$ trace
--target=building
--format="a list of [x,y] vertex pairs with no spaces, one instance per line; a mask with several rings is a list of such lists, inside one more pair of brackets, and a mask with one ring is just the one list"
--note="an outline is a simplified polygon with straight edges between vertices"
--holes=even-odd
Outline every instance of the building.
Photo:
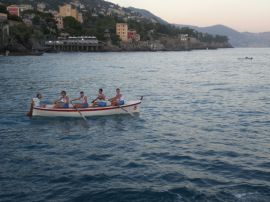
[[117,23],[116,26],[116,33],[122,41],[127,42],[128,40],[128,27],[127,23]]
[[75,7],[81,9],[85,9],[85,6],[78,0],[73,0],[70,4],[74,5]]
[[32,5],[28,4],[20,4],[22,5],[18,5],[20,12],[23,12],[27,10],[33,10],[33,9]]
[[7,20],[7,14],[5,13],[0,13],[0,22],[3,22]]
[[180,34],[180,40],[183,41],[187,41],[188,39],[188,34]]
[[135,40],[137,32],[134,30],[128,30],[128,40],[131,41]]
[[128,41],[131,42],[136,41],[140,41],[140,35],[138,34],[137,33],[135,30],[128,30]]
[[104,38],[108,39],[112,38],[111,37],[109,29],[106,29],[104,32]]
[[11,5],[7,7],[7,11],[12,15],[18,16],[19,17],[22,11],[23,12],[27,10],[31,10],[34,8],[30,5],[26,4],[21,4],[23,5]]
[[59,15],[63,17],[65,17],[69,16],[73,17],[78,21],[81,23],[83,23],[83,21],[82,14],[78,11],[76,7],[70,4],[64,4],[63,6],[59,6]]
[[15,5],[11,5],[7,7],[7,11],[8,11],[10,15],[14,15],[19,17],[20,15],[20,11],[19,6]]
[[44,11],[46,7],[46,4],[44,3],[38,3],[37,6],[37,10],[41,12],[45,12]]
[[128,30],[128,26],[127,23],[117,23],[116,26],[116,33],[122,41],[127,42],[141,41],[140,40],[140,35],[135,31],[137,30]]
[[63,29],[64,28],[63,17],[57,13],[55,15],[54,13],[54,18],[56,22],[57,28],[59,29]]
[[85,52],[100,51],[103,49],[104,43],[98,41],[96,37],[92,36],[80,36],[78,37],[67,37],[61,38],[63,37],[58,38],[58,40],[50,41],[46,41],[45,44],[47,47],[53,49],[51,50],[63,51],[67,51],[71,52],[76,51]]
[[140,41],[141,36],[140,38],[140,34],[137,33],[135,39],[135,41]]
[[31,27],[32,25],[32,20],[25,18],[24,17],[23,21],[26,26]]
[[81,3],[79,2],[81,1],[75,0],[74,0],[70,3],[73,5],[78,8],[79,8]]
[[109,10],[112,12],[110,13],[120,16],[124,16],[126,14],[125,11],[122,10],[122,8],[113,8]]
[[82,13],[79,12],[78,15],[77,20],[81,23],[83,23],[83,17]]

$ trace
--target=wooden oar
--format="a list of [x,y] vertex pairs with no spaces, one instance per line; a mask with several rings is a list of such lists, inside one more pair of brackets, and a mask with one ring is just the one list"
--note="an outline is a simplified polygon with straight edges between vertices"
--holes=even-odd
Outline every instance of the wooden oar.
[[133,114],[119,105],[119,108],[126,112],[132,116],[134,117],[134,114]]
[[[119,109],[120,107],[121,109],[129,114],[134,117],[134,114],[125,109],[119,105]],[[141,96],[140,100],[142,101],[144,96]]]
[[33,108],[34,106],[32,102],[31,104],[30,111],[26,114],[28,117],[32,117],[33,112]]
[[80,110],[71,103],[73,102],[70,102],[71,104],[77,111],[84,120],[88,123],[86,117],[82,114]]

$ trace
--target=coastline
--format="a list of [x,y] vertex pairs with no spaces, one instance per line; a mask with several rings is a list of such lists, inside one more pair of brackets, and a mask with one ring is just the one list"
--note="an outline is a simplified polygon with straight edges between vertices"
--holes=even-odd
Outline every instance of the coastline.
[[[225,44],[217,46],[218,45],[212,46],[207,46],[206,44],[199,46],[188,47],[186,46],[171,47],[159,46],[147,46],[134,46],[134,44],[127,45],[127,44],[123,45],[122,43],[121,47],[117,46],[105,46],[100,50],[92,51],[87,53],[96,52],[100,52],[98,53],[107,52],[172,52],[177,51],[181,52],[185,51],[204,50],[214,50],[226,48],[234,48],[229,44]],[[59,51],[55,50],[46,48],[48,47],[43,47],[43,48],[33,51],[29,50],[5,51],[0,51],[0,55],[5,56],[41,56],[45,53],[54,54],[52,53],[67,52],[71,53],[84,52],[88,52],[86,51]]]
[[66,51],[48,52],[41,52],[37,53],[27,52],[11,52],[7,55],[3,52],[0,52],[0,56],[42,56],[45,53],[51,54],[64,53],[115,53],[132,52],[186,52],[200,50],[213,50],[224,49],[222,48],[207,48],[209,49],[198,48],[198,49],[180,50],[109,50],[111,51],[105,50],[91,52],[75,51]]

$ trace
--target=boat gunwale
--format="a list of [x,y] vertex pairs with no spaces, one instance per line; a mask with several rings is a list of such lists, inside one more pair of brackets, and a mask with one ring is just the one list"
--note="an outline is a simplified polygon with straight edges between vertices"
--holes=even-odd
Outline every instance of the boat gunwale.
[[[79,111],[84,112],[98,111],[111,110],[115,109],[131,107],[137,105],[141,104],[141,101],[136,101],[136,103],[131,104],[127,105],[117,106],[104,107],[84,108],[77,108]],[[39,107],[35,107],[32,109],[37,110],[43,111],[58,112],[77,112],[77,110],[72,108],[66,109],[52,109]]]

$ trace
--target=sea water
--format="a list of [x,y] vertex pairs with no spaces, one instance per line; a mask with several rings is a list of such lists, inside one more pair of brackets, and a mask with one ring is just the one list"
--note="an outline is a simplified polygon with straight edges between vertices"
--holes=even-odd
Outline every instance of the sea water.
[[[169,201],[270,201],[270,49],[253,49],[228,49],[182,52],[61,53],[48,54],[38,57],[0,57],[0,201]],[[86,127],[83,119],[47,118],[29,118],[25,115],[29,109],[31,100],[38,92],[43,94],[45,103],[50,103],[57,99],[61,90],[66,90],[71,98],[79,97],[79,91],[84,91],[90,101],[96,97],[99,88],[103,88],[106,97],[112,97],[119,86],[126,100],[137,100],[140,96],[144,96],[140,115],[133,117],[129,115],[87,118],[89,127]],[[239,59],[253,56],[253,60]]]

